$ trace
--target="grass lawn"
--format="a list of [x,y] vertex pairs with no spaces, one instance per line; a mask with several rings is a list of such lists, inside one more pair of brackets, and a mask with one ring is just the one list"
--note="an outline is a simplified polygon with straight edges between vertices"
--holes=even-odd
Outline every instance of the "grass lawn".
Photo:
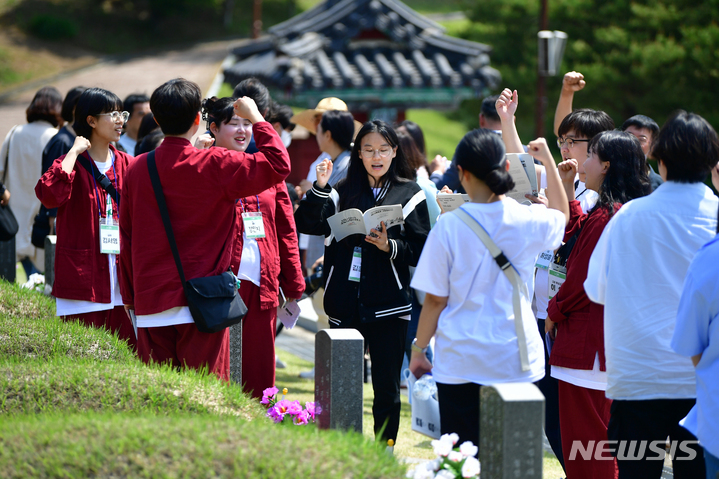
[[32,478],[37,477],[133,477],[352,478],[402,478],[406,468],[384,452],[383,448],[359,434],[319,430],[312,426],[276,425],[264,417],[264,408],[244,394],[238,386],[218,381],[215,375],[141,363],[123,341],[101,329],[88,328],[77,322],[64,322],[55,317],[53,299],[0,280],[0,477]]
[[457,145],[468,130],[461,122],[448,118],[447,112],[428,109],[411,109],[406,112],[407,119],[415,122],[422,128],[425,138],[428,161],[432,161],[437,154],[444,156],[451,160]]

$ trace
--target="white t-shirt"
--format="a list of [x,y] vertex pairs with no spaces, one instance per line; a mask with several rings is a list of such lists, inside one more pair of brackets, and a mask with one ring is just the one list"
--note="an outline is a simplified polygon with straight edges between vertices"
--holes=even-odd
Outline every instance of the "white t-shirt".
[[680,295],[686,272],[696,252],[715,235],[719,200],[708,187],[700,183],[687,184],[668,181],[657,188],[651,195],[628,202],[614,215],[605,228],[592,254],[584,287],[590,300],[604,305],[604,335],[608,383],[606,394],[608,398],[626,400],[683,399],[696,397],[695,372],[690,359],[675,353],[670,346],[675,327]]
[[719,263],[719,235],[697,253],[688,271],[678,309],[676,328],[671,344],[673,350],[682,355],[689,357],[703,354],[696,368],[697,403],[681,424],[696,436],[706,451],[719,458],[719,275],[716,267]]
[[[67,316],[92,312],[103,311],[112,309],[116,306],[122,306],[123,302],[118,282],[116,266],[116,254],[107,255],[109,263],[111,293],[110,297],[114,300],[110,303],[98,303],[89,301],[65,299],[61,298],[56,298],[56,316]],[[111,161],[101,162],[94,161],[99,171],[104,174],[111,168],[114,161],[114,154],[111,153],[112,156]],[[107,193],[98,186],[95,192],[97,194],[106,195]]]
[[[524,327],[528,345],[530,371],[521,371],[512,300],[512,285],[497,265],[482,242],[462,220],[453,214],[444,214],[430,232],[411,284],[413,288],[441,297],[448,297],[447,307],[440,314],[436,333],[434,377],[439,383],[452,384],[472,383],[483,384],[522,381],[535,382],[544,376],[544,351],[528,298],[523,298]],[[524,282],[529,282],[534,271],[535,259],[541,251],[558,248],[566,225],[561,212],[539,205],[523,206],[508,197],[501,201],[487,204],[467,203],[461,207],[481,224],[517,270]]]
[[237,275],[240,280],[248,280],[259,287],[261,275],[260,250],[256,239],[252,238],[247,238],[246,234],[243,230],[243,245],[242,254],[238,270]]

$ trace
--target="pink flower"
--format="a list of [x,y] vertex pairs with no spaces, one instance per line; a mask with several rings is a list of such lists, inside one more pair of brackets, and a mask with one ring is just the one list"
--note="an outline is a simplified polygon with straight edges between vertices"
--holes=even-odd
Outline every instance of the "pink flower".
[[294,417],[293,422],[293,424],[298,425],[304,425],[308,424],[310,415],[308,411],[306,410],[302,410]]
[[308,402],[305,404],[306,410],[314,422],[315,419],[315,403],[313,402]]
[[272,388],[268,388],[263,391],[263,397],[261,401],[259,402],[262,404],[269,404],[273,400],[275,396],[279,391],[276,387],[270,387]]
[[296,416],[303,411],[303,409],[299,401],[295,400],[295,401],[288,402],[286,406],[286,413],[292,415],[292,416]]
[[454,462],[460,462],[466,456],[463,456],[460,452],[456,451],[450,451],[447,457],[448,460]]
[[266,414],[266,416],[271,418],[273,419],[275,423],[279,423],[283,421],[284,417],[284,413],[280,411],[280,410],[276,405],[269,408]]

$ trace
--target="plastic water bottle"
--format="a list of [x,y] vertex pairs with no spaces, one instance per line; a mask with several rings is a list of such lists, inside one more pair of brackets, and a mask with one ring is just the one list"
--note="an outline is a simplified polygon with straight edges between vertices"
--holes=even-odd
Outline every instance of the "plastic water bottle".
[[426,373],[419,379],[415,382],[412,390],[413,396],[415,399],[422,401],[428,400],[430,396],[435,396],[437,392],[437,388],[436,383],[431,373]]

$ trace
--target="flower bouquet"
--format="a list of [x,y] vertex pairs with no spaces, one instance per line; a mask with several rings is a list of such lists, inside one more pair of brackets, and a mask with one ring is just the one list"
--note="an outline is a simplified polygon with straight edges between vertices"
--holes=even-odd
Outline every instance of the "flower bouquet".
[[275,423],[283,423],[286,416],[288,416],[294,425],[304,425],[310,422],[315,422],[315,403],[311,402],[306,402],[304,409],[299,401],[290,401],[284,398],[288,391],[287,388],[283,388],[282,394],[283,398],[278,400],[279,390],[275,387],[264,389],[261,404],[267,405],[268,410],[266,416],[273,419]]
[[469,441],[462,443],[458,448],[454,447],[460,438],[456,433],[442,435],[440,439],[431,441],[434,451],[438,455],[437,459],[419,465],[408,471],[406,477],[412,479],[444,479],[467,478],[479,479],[480,463],[475,457],[479,449]]

